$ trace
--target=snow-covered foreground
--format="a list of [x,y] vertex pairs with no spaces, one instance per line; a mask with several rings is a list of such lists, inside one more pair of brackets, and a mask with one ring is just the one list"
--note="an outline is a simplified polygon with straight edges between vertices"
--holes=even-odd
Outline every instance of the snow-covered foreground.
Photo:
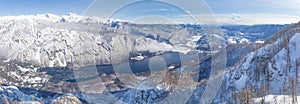
[[268,95],[263,98],[262,97],[260,98],[254,98],[253,101],[254,104],[261,104],[263,102],[267,104],[299,104],[300,102],[299,103],[300,99],[300,96],[293,97],[295,98],[293,99],[294,98],[290,95]]
[[[40,98],[33,94],[26,94],[18,89],[17,87],[13,86],[4,85],[0,85],[0,103],[7,104],[46,104],[81,104],[82,102],[75,96],[71,94],[57,94],[55,97],[51,98],[52,97],[44,98]],[[42,93],[44,92],[39,92]]]

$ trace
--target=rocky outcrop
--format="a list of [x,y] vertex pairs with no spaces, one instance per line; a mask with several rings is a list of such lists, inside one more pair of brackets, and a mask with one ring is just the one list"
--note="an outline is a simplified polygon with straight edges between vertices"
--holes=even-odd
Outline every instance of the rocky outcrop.
[[75,96],[71,94],[67,94],[63,95],[59,97],[54,99],[52,103],[53,104],[82,104],[80,100]]

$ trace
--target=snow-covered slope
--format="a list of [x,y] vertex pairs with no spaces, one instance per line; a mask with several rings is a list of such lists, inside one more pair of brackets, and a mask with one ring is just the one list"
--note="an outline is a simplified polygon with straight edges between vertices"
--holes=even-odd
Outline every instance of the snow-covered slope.
[[[300,60],[300,54],[298,53],[300,48],[297,44],[300,44],[300,36],[298,28],[300,24],[295,24],[295,25],[284,30],[272,36],[266,40],[266,43],[258,43],[239,45],[230,45],[227,49],[227,64],[226,69],[220,71],[218,75],[225,77],[219,89],[213,89],[219,91],[212,102],[217,104],[222,103],[226,104],[239,103],[263,103],[261,102],[269,103],[276,102],[274,99],[271,99],[270,96],[274,96],[274,98],[278,100],[277,102],[282,103],[292,103],[292,95],[296,96],[296,92],[300,90],[296,86],[297,79],[296,74],[298,69],[297,64],[297,60]],[[211,58],[204,58],[201,63],[199,76],[200,83],[194,91],[192,95],[187,102],[189,104],[199,103],[203,100],[205,100],[202,94],[203,94],[207,85],[206,81],[207,78],[211,78],[216,76],[209,76],[211,65],[210,67]],[[144,92],[151,91],[156,89],[146,90],[147,91],[141,90],[142,91],[130,90],[125,92],[127,97],[122,97],[120,98],[122,101],[134,103],[144,103],[148,102],[151,97],[141,98],[137,96],[149,96]],[[153,98],[149,101],[154,102],[165,101],[168,97],[167,95],[165,99],[157,99]],[[158,93],[152,93],[156,96],[161,96],[164,94]],[[164,86],[174,87],[171,83]],[[117,93],[117,96],[122,96],[123,91],[122,93]],[[169,92],[170,94],[174,93],[178,90],[173,91]],[[175,89],[176,87],[179,85],[175,85]],[[163,91],[167,91],[164,88]],[[174,96],[177,97],[182,97],[180,96]]]
[[[111,58],[116,56],[116,63],[128,60],[128,55],[141,52],[141,53],[158,54],[171,51],[186,53],[190,52],[197,51],[197,40],[202,34],[200,28],[190,27],[186,27],[179,25],[141,25],[131,24],[123,21],[113,20],[104,21],[95,17],[87,17],[71,14],[63,16],[59,16],[51,14],[39,14],[41,15],[19,16],[12,16],[0,17],[0,83],[3,83],[20,87],[27,88],[38,89],[42,91],[46,91],[56,93],[63,93],[80,91],[79,90],[76,82],[69,82],[65,80],[74,79],[73,68],[91,65],[99,65],[111,63]],[[113,87],[120,82],[113,82],[117,79],[110,79],[113,81],[106,81],[115,89],[120,89]],[[112,54],[111,52],[121,52]],[[39,93],[41,91],[38,91],[33,94]],[[26,89],[24,93],[29,92]]]
[[[29,62],[37,66],[46,67],[62,67],[71,66],[70,63],[82,64],[77,66],[83,66],[87,64],[102,64],[110,62],[111,52],[115,48],[121,48],[117,50],[125,50],[135,52],[143,51],[158,52],[173,51],[185,53],[196,51],[206,51],[204,47],[208,48],[208,43],[203,31],[199,25],[193,25],[189,26],[183,25],[141,25],[131,24],[125,21],[113,20],[106,20],[95,17],[80,16],[75,14],[69,13],[71,14],[60,16],[49,14],[30,15],[22,16],[10,16],[0,17],[0,32],[1,36],[0,47],[1,59],[5,59],[5,61],[16,60],[23,62]],[[252,34],[243,36],[239,35],[230,35],[230,33],[237,31],[228,27],[221,27],[229,30],[224,33],[229,34],[227,39],[229,43],[234,44],[236,43],[243,44],[256,41],[250,40],[247,38]],[[126,60],[121,57],[120,56],[121,60]],[[278,26],[280,29],[282,26]]]
[[[11,86],[0,86],[0,95],[11,101],[19,101],[19,98],[30,100],[29,90],[23,90],[19,88],[25,88],[39,89],[32,94],[38,94],[42,91],[48,91],[48,93],[61,93],[78,92],[79,90],[76,82],[68,81],[68,79],[74,79],[74,67],[79,67],[91,65],[99,65],[112,63],[111,58],[115,58],[114,63],[118,63],[126,61],[132,57],[129,55],[137,55],[138,61],[156,55],[166,52],[195,53],[210,53],[207,36],[199,25],[193,25],[175,24],[171,25],[161,24],[163,25],[132,24],[125,21],[115,20],[106,20],[95,17],[88,17],[71,14],[60,16],[49,14],[38,14],[40,15],[20,16],[12,16],[0,17],[0,83],[5,83],[20,87],[18,88]],[[253,88],[253,93],[258,92],[262,87],[267,85],[269,92],[266,94],[285,94],[287,87],[275,86],[279,84],[288,84],[290,77],[295,75],[295,69],[296,61],[299,56],[299,35],[294,30],[290,28],[272,37],[264,42],[270,34],[262,32],[263,29],[259,30],[254,33],[222,27],[226,38],[229,44],[227,57],[228,59],[224,85],[220,90],[216,98],[215,102],[236,102],[233,96],[248,88]],[[150,86],[154,89],[145,90],[127,89],[127,86],[120,82],[115,75],[101,75],[105,80],[100,83],[106,86],[97,90],[106,91],[105,87],[112,92],[115,97],[125,102],[133,103],[158,102],[171,93],[183,88],[196,86],[197,80],[204,80],[209,77],[210,62],[208,58],[204,58],[203,63],[200,68],[200,75],[197,67],[193,69],[189,66],[182,68],[171,66],[168,72],[169,76],[156,86]],[[79,102],[73,95],[55,96],[51,96],[51,99],[38,99],[43,96],[34,96],[35,101],[46,100],[49,102],[58,102],[65,101],[64,98],[75,102]],[[200,100],[203,89],[206,84],[200,84],[190,100],[194,102]],[[196,78],[190,82],[186,80],[196,76],[201,78]],[[263,38],[259,38],[260,36],[254,34],[264,34]],[[254,97],[260,97],[264,95],[258,95]],[[283,27],[278,26],[275,30]],[[259,44],[254,44],[257,40]],[[11,96],[21,96],[16,98]],[[135,56],[131,58],[136,60]]]
[[248,55],[235,65],[223,71],[227,72],[224,76],[223,86],[221,86],[218,94],[215,99],[215,102],[232,103],[232,102],[239,103],[244,103],[251,100],[251,98],[263,97],[270,94],[273,95],[293,95],[293,93],[295,97],[300,89],[296,86],[299,80],[298,79],[297,74],[299,70],[300,54],[299,55],[300,48],[298,44],[300,44],[300,35],[299,30],[300,24],[295,24],[295,25],[277,33],[267,40],[266,44],[257,48],[259,49],[248,54]]
[[[59,16],[50,14],[40,14],[42,15],[28,16],[15,16],[0,17],[0,28],[1,38],[0,45],[1,59],[6,62],[13,61],[28,62],[36,66],[45,67],[62,67],[71,66],[70,63],[76,63],[80,66],[84,66],[88,64],[104,64],[110,62],[110,53],[114,48],[118,48],[118,50],[137,51],[148,51],[152,52],[165,51],[171,51],[188,52],[193,51],[193,48],[197,45],[194,43],[187,43],[190,35],[200,35],[198,34],[191,34],[191,31],[179,26],[170,26],[169,30],[159,29],[154,26],[144,26],[130,25],[125,22],[121,22],[113,20],[104,21],[95,17],[87,17],[71,14],[63,16]],[[157,30],[154,33],[153,29]],[[119,58],[123,60],[123,57]],[[178,35],[183,34],[185,35]]]
[[[51,96],[49,93],[48,97],[43,97],[45,98],[39,97],[37,96],[39,95],[43,95],[40,93],[45,93],[46,96],[47,94],[47,93],[43,92],[39,92],[38,94],[34,94],[31,92],[27,92],[25,93],[23,92],[18,88],[14,86],[2,85],[0,85],[0,103],[3,104],[12,104],[10,103],[17,104],[46,104],[81,104],[82,102],[77,97],[72,94],[54,94],[56,95],[51,97]],[[31,93],[33,94],[30,94]]]
[[300,102],[296,102],[300,100],[300,96],[297,96],[297,97],[293,99],[292,96],[288,95],[267,95],[267,96],[259,98],[255,98],[252,100],[250,101],[253,102],[255,104],[261,104],[263,100],[264,103],[271,104],[297,104]]

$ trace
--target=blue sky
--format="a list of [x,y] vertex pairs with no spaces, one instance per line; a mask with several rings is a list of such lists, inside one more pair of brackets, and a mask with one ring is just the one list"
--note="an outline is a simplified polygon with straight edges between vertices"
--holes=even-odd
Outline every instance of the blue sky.
[[93,0],[0,0],[0,14],[1,16],[10,15],[26,15],[33,14],[50,13],[62,15],[62,14],[66,14],[70,12],[78,13],[80,14],[84,12],[84,11],[92,1]]
[[300,6],[300,0],[257,0],[206,0],[212,9],[217,13],[233,13],[231,12],[240,13],[259,13],[278,14],[283,14],[296,15],[300,15],[300,9],[299,4]]
[[[152,2],[149,0],[129,5],[129,6],[121,7],[127,4],[134,1],[132,0],[66,0],[0,0],[0,16],[13,15],[27,15],[32,14],[51,13],[61,15],[66,14],[71,12],[83,15],[90,15],[99,16],[105,18],[113,13],[112,17],[117,18],[124,19],[128,19],[137,18],[150,15],[154,15],[160,17],[165,17],[170,18],[177,17],[177,20],[181,21],[181,20],[186,18],[184,15],[187,13],[191,13],[195,15],[201,14],[205,14],[208,10],[203,9],[205,5],[199,4],[202,0],[164,0],[171,4],[181,4],[179,5],[170,5],[162,3],[156,2]],[[223,23],[238,22],[252,23],[248,21],[256,22],[255,21],[265,22],[268,20],[275,23],[294,22],[300,17],[300,0],[284,0],[286,1],[278,0],[205,0],[209,8],[214,14],[219,22]],[[114,11],[120,8],[123,7],[118,11]]]

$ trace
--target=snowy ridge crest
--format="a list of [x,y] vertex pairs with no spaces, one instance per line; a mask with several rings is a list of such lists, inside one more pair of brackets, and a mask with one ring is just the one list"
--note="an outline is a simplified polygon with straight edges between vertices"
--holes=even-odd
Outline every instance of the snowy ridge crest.
[[64,22],[83,23],[103,23],[109,21],[107,20],[99,17],[93,16],[95,17],[90,17],[86,16],[78,15],[74,13],[70,13],[66,15],[63,15],[61,16],[49,13],[45,13],[47,14],[28,15],[12,16],[4,16],[0,17],[0,20],[41,20],[51,22]]

